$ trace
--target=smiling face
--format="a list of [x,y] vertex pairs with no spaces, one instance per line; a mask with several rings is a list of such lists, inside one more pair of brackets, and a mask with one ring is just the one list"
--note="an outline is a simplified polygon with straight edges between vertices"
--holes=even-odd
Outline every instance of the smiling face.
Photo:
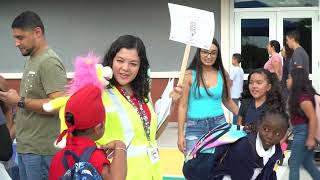
[[279,144],[281,139],[284,137],[287,131],[287,124],[284,124],[284,120],[279,118],[284,118],[277,114],[273,114],[265,117],[264,118],[259,126],[258,128],[259,136],[262,142],[262,144],[265,150],[269,149],[270,148],[274,145]]
[[218,47],[217,49],[216,45],[212,44],[209,50],[210,51],[203,49],[201,49],[200,52],[200,56],[202,65],[207,66],[212,66],[216,61],[218,54]]
[[268,90],[269,92],[271,88],[271,84],[267,81],[267,78],[265,74],[261,73],[252,73],[249,80],[249,89],[250,93],[254,99],[256,99],[265,98],[267,94]]
[[135,79],[138,73],[140,66],[140,59],[138,55],[138,53],[136,49],[131,49],[121,48],[113,59],[112,69],[115,80],[117,81],[119,85],[124,87],[129,86],[131,82]]

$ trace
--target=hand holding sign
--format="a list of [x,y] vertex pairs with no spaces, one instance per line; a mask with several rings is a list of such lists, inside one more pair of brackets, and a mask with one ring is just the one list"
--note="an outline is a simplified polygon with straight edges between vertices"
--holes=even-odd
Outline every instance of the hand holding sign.
[[214,17],[214,13],[189,7],[168,3],[170,14],[171,23],[170,40],[171,40],[187,44],[186,46],[181,67],[180,71],[180,75],[178,85],[182,85],[183,80],[188,60],[191,46],[193,46],[209,50],[211,46],[214,35],[215,24]]
[[[193,46],[209,50],[211,46],[214,34],[214,14],[211,12],[196,9],[184,6],[168,3],[170,14],[171,21],[171,25],[170,40],[181,42],[186,44],[186,46],[180,71],[180,75],[178,83],[178,87],[181,89],[188,60],[191,46]],[[158,126],[157,137],[159,137],[164,130],[167,124],[167,118],[170,113],[171,109],[172,99],[176,100],[180,98],[182,94],[182,89],[181,92],[173,89],[173,80],[169,80],[169,81],[161,99],[156,102],[155,109],[158,119]],[[175,95],[179,95],[175,98],[171,98]],[[170,92],[172,93],[170,96]]]

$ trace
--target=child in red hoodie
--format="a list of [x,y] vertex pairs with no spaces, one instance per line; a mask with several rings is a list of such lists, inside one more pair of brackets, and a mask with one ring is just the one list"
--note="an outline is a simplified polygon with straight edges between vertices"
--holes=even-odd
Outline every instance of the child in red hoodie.
[[[71,152],[80,157],[88,147],[95,147],[88,161],[98,172],[103,179],[124,180],[126,176],[126,147],[124,143],[120,141],[113,141],[104,146],[105,150],[96,148],[95,141],[102,137],[104,133],[105,113],[105,108],[102,102],[101,93],[101,89],[93,85],[87,85],[72,95],[67,102],[65,110],[65,118],[68,129],[61,133],[58,142],[67,133],[67,140],[66,147],[59,151],[53,158],[50,166],[49,175],[49,180],[57,180],[64,176],[64,175],[67,170],[66,166],[63,160],[66,159],[68,168],[71,169],[75,162],[74,157],[67,155],[67,151]],[[104,150],[113,151],[113,159],[111,165]]]

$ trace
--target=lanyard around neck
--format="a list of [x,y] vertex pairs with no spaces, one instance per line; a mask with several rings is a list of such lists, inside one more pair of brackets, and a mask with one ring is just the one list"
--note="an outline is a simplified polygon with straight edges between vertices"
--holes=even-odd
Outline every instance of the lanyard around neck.
[[147,138],[150,144],[151,140],[150,135],[150,124],[148,118],[144,109],[143,110],[142,102],[141,102],[137,99],[136,99],[138,103],[139,106],[137,107],[133,101],[131,97],[122,87],[118,88],[120,91],[131,105],[132,105],[139,115],[142,122],[143,127]]

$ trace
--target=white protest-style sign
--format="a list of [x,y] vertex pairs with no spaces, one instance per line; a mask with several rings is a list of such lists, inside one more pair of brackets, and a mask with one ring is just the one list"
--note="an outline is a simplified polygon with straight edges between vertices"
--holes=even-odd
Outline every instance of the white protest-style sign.
[[214,35],[215,23],[214,18],[214,14],[211,12],[197,9],[185,6],[168,3],[169,10],[170,14],[171,24],[170,36],[169,39],[175,41],[187,44],[186,46],[180,70],[180,74],[179,78],[178,85],[182,85],[187,64],[189,56],[191,46],[194,46],[200,48],[209,50],[211,46]]
[[[201,10],[184,6],[168,3],[169,10],[170,14],[171,23],[170,40],[171,40],[187,44],[186,45],[181,67],[178,85],[182,85],[191,47],[192,46],[209,50],[211,46],[214,35],[215,22],[214,21],[214,14],[211,12]],[[161,131],[166,123],[164,122],[169,115],[172,102],[172,97],[171,99],[170,94],[173,90],[174,83],[174,79],[169,79],[168,83],[161,97],[155,104],[155,111],[157,115],[158,121],[157,129]]]
[[171,26],[170,36],[169,39],[175,41],[179,42],[193,46],[209,50],[211,46],[214,35],[215,25],[214,14],[211,12],[193,8],[176,4],[168,3],[169,10],[170,14]]

